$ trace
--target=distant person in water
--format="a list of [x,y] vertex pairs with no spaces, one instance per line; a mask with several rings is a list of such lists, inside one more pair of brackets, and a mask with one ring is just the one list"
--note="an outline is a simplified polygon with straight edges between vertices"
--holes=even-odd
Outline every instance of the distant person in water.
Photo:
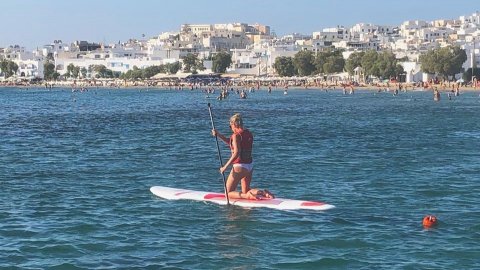
[[434,101],[440,101],[440,93],[438,89],[437,88],[436,86],[434,89]]
[[[250,184],[252,179],[253,169],[253,161],[252,157],[253,143],[253,136],[251,132],[243,126],[243,121],[241,115],[237,113],[232,116],[229,123],[231,129],[233,133],[229,139],[215,129],[212,130],[212,135],[221,139],[231,148],[231,156],[224,166],[220,168],[220,172],[224,173],[231,164],[232,168],[226,182],[226,187],[229,199],[269,199],[274,198],[273,194],[267,190],[255,189],[251,189]],[[236,191],[237,187],[240,182],[241,184],[241,191]]]
[[240,93],[240,98],[242,99],[246,99],[247,97],[247,95],[245,91],[243,89]]

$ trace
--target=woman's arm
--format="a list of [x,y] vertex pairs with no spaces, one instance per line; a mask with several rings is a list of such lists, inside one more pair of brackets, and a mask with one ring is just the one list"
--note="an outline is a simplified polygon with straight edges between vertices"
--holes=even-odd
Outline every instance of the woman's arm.
[[212,135],[215,136],[217,136],[218,137],[228,145],[229,143],[229,139],[228,139],[222,134],[215,129],[212,130]]
[[240,154],[239,141],[240,140],[239,137],[241,137],[237,134],[236,133],[234,137],[233,135],[232,149],[232,153],[230,158],[225,164],[221,169],[220,167],[220,172],[222,173],[231,165],[234,160],[238,158]]

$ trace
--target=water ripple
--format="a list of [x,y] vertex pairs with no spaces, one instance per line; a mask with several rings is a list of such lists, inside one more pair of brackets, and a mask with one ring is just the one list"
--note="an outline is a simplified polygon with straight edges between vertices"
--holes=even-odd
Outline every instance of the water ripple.
[[[158,185],[222,192],[222,182],[205,98],[199,91],[135,90],[104,89],[72,94],[67,88],[48,91],[44,89],[19,90],[1,89],[0,109],[0,182],[2,201],[0,208],[0,268],[13,269],[331,269],[479,269],[480,217],[478,172],[480,168],[478,132],[480,126],[477,115],[480,105],[476,93],[464,93],[453,101],[432,102],[430,92],[402,93],[396,97],[382,93],[359,91],[353,96],[345,96],[339,91],[293,90],[286,96],[277,89],[271,95],[262,90],[251,94],[247,100],[229,99],[221,102],[211,99],[217,129],[228,133],[228,117],[235,112],[242,112],[247,126],[255,133],[255,185],[269,188],[281,197],[326,201],[338,207],[324,213],[305,211],[274,211],[267,209],[248,209],[188,201],[168,201],[157,198],[148,192],[151,186]],[[438,228],[424,229],[420,222],[425,214],[435,214],[439,219]],[[228,157],[229,149],[222,147],[222,157]]]

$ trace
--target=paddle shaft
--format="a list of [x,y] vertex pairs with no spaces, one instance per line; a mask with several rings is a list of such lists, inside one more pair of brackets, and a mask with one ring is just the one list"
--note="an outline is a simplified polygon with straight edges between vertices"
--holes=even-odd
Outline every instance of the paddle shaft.
[[[215,138],[217,149],[220,166],[223,167],[223,163],[220,150],[217,136],[215,136]],[[227,201],[227,205],[230,205],[229,200],[226,184],[226,181],[224,172],[222,172],[223,181],[224,187],[225,196]],[[212,127],[212,129],[215,129],[215,127],[212,113],[210,103],[208,103],[208,107],[211,121]]]

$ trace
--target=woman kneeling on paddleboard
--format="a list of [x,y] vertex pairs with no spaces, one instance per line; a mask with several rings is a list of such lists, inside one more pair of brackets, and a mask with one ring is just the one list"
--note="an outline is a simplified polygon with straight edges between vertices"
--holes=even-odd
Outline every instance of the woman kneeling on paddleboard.
[[[232,168],[226,183],[226,187],[229,198],[236,199],[269,199],[274,198],[273,194],[267,190],[253,189],[249,187],[252,179],[253,169],[253,161],[252,157],[253,143],[253,136],[251,132],[243,127],[243,121],[241,116],[238,112],[230,118],[230,127],[233,133],[229,139],[215,129],[212,130],[212,135],[218,137],[223,140],[226,144],[230,146],[231,152],[231,156],[224,166],[220,168],[220,173],[224,173],[231,164]],[[241,182],[241,191],[236,191],[239,182]]]

